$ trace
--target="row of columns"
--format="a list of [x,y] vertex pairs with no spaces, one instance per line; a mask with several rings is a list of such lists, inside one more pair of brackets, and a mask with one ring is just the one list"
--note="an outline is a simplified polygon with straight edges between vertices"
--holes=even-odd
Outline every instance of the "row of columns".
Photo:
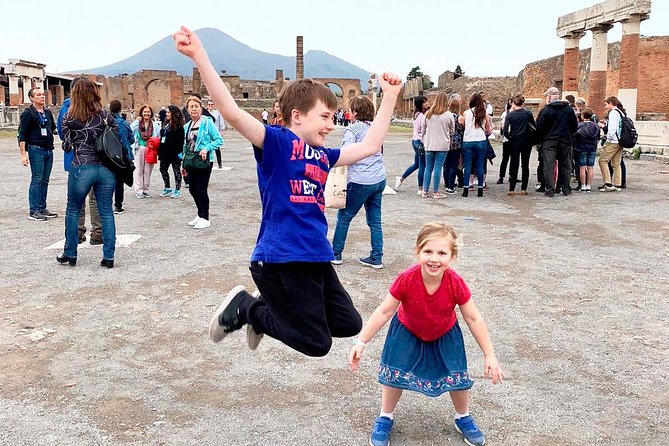
[[[624,105],[630,117],[636,119],[640,30],[640,18],[633,16],[622,22],[623,34],[621,44],[618,98]],[[604,116],[604,109],[603,102],[606,97],[608,58],[608,46],[607,33],[614,26],[609,23],[604,23],[587,30],[592,32],[592,42],[588,88],[589,92],[588,105],[600,116]],[[572,94],[577,98],[579,89],[579,64],[580,60],[579,43],[585,33],[578,31],[564,37],[565,43],[563,81],[564,95]]]

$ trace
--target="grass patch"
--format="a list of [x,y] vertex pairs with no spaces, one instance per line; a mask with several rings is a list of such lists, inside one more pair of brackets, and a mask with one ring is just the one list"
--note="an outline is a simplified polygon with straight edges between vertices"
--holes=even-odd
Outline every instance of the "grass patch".
[[408,127],[395,125],[391,125],[389,128],[389,133],[404,133],[406,134],[413,133],[413,129],[412,127]]
[[0,129],[0,139],[15,138],[16,138],[17,134],[17,130],[13,129]]

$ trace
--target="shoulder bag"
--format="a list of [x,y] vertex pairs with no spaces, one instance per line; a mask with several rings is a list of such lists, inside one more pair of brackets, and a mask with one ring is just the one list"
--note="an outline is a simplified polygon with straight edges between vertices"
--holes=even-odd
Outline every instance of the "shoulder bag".
[[344,209],[346,206],[347,182],[347,166],[342,166],[331,169],[328,175],[325,186],[325,205],[327,208],[338,209]]

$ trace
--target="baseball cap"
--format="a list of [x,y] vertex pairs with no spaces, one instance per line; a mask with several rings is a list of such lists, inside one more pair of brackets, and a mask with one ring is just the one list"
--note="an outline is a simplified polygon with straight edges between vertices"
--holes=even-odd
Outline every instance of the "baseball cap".
[[544,96],[559,96],[560,94],[560,92],[558,88],[556,87],[549,87],[544,94]]

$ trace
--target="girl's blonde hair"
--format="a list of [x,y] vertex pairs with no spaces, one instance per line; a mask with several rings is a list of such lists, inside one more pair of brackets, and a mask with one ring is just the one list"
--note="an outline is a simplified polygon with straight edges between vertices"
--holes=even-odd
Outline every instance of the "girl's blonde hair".
[[440,115],[448,111],[448,95],[443,92],[439,92],[436,96],[434,102],[432,106],[425,115],[426,119],[430,119],[431,116],[436,115]]
[[445,239],[449,240],[452,255],[453,259],[457,257],[461,242],[454,229],[450,226],[443,223],[434,221],[426,224],[421,228],[417,237],[415,251],[417,255],[429,241],[440,239]]

